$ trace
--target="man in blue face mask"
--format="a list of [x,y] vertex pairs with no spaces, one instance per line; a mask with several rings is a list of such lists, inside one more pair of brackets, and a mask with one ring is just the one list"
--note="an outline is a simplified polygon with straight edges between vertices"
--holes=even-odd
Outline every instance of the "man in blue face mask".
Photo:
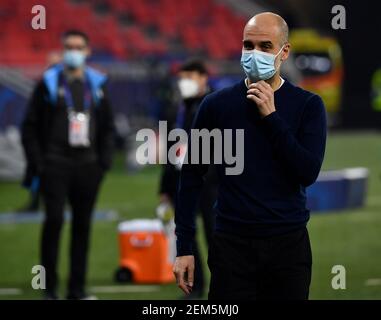
[[[244,157],[244,169],[240,175],[225,175],[229,163],[223,163],[216,168],[220,183],[215,208],[215,230],[209,250],[208,264],[211,272],[209,299],[308,299],[312,263],[310,243],[306,226],[309,219],[305,189],[315,181],[319,173],[325,152],[326,132],[326,117],[324,105],[319,96],[295,86],[280,76],[280,65],[289,57],[288,28],[283,18],[270,12],[255,15],[244,28],[241,64],[246,77],[234,85],[206,96],[200,106],[193,125],[194,129],[244,130],[244,151],[236,155]],[[195,232],[194,212],[208,164],[184,164],[182,168],[175,215],[177,242],[177,258],[173,269],[179,286],[185,293],[190,293],[194,285],[194,260],[192,244]],[[239,150],[233,138],[231,150]],[[192,150],[191,140],[187,150]]]
[[86,58],[90,55],[91,51],[86,41],[81,37],[72,35],[71,37],[66,37],[64,44],[63,58],[63,62],[66,68],[67,73],[74,77],[80,77],[82,74],[84,69]]
[[248,88],[248,92],[247,98],[257,103],[258,109],[263,118],[275,110],[273,95],[275,91],[281,87],[284,81],[280,76],[280,69],[281,63],[287,59],[290,51],[290,45],[288,42],[288,28],[286,23],[281,17],[276,15],[263,14],[255,16],[249,21],[245,27],[241,60],[241,65],[247,77],[245,83]]
[[65,201],[69,202],[72,213],[72,220],[70,254],[70,272],[67,291],[67,299],[90,299],[85,290],[85,282],[92,213],[99,187],[105,172],[110,167],[113,147],[113,119],[111,107],[107,96],[106,83],[107,77],[98,71],[87,66],[85,62],[90,53],[89,40],[86,34],[76,29],[64,33],[62,40],[64,49],[61,63],[56,63],[45,71],[41,80],[37,85],[30,101],[29,107],[22,126],[22,138],[28,165],[25,184],[33,186],[39,185],[45,205],[45,215],[41,240],[41,263],[46,269],[46,289],[44,293],[44,299],[58,299],[58,284],[57,263],[60,235],[64,219]]

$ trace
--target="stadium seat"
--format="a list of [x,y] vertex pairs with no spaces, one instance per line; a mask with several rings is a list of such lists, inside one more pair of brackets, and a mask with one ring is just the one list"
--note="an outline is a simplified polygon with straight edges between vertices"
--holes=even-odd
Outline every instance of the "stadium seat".
[[[30,25],[31,19],[31,9],[37,2],[33,0],[2,0],[0,4],[0,16],[2,20],[2,28],[0,32],[0,41],[9,48],[23,53],[15,53],[12,57],[2,53],[2,63],[9,61],[13,64],[37,63],[44,64],[48,52],[60,48],[59,35],[68,29],[79,29],[89,34],[94,52],[101,52],[109,54],[117,59],[138,58],[146,56],[170,54],[173,40],[176,44],[176,53],[179,49],[178,44],[182,44],[182,51],[187,54],[204,53],[214,59],[225,59],[239,54],[241,45],[241,32],[245,19],[235,14],[227,7],[212,0],[179,1],[175,0],[100,0],[75,2],[68,0],[57,0],[53,2],[48,0],[39,0],[38,4],[45,6],[48,15],[47,24],[48,30],[33,30]],[[125,24],[118,22],[121,14],[127,15],[131,20],[132,25],[126,30]],[[97,6],[107,6],[106,14],[100,15],[97,10]],[[74,16],[78,19],[67,19]]]

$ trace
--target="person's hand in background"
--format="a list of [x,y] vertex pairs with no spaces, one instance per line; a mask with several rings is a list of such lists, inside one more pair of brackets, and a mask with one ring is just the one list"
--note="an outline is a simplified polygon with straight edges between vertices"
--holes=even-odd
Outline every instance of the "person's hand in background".
[[161,193],[163,194],[160,194],[159,198],[159,202],[160,204],[163,203],[171,204],[171,201],[169,195],[165,193]]
[[165,223],[167,223],[171,221],[174,217],[174,210],[171,199],[167,194],[160,194],[159,203],[159,204],[156,209],[156,213],[157,217],[163,221]]

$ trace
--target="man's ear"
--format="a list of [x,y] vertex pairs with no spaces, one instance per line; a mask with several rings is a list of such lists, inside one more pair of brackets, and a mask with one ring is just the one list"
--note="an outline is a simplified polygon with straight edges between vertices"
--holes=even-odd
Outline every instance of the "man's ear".
[[280,59],[282,62],[288,59],[290,51],[291,48],[290,43],[286,43],[283,48],[281,55],[280,54],[281,58]]

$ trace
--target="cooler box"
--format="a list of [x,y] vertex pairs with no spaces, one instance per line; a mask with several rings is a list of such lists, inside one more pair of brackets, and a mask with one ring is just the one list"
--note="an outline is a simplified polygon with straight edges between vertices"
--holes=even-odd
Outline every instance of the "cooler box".
[[323,212],[333,210],[352,209],[362,207],[365,203],[367,191],[367,187],[369,174],[369,169],[360,167],[358,168],[349,168],[338,170],[322,171],[314,184],[307,188],[307,207],[313,212]]
[[161,220],[157,219],[135,219],[137,220],[126,221],[119,224],[118,228],[119,234],[120,256],[120,267],[116,274],[116,280],[120,282],[126,282],[131,281],[135,283],[167,283],[175,281],[172,269],[175,255],[173,251],[174,247],[174,228],[170,228],[164,226]]

